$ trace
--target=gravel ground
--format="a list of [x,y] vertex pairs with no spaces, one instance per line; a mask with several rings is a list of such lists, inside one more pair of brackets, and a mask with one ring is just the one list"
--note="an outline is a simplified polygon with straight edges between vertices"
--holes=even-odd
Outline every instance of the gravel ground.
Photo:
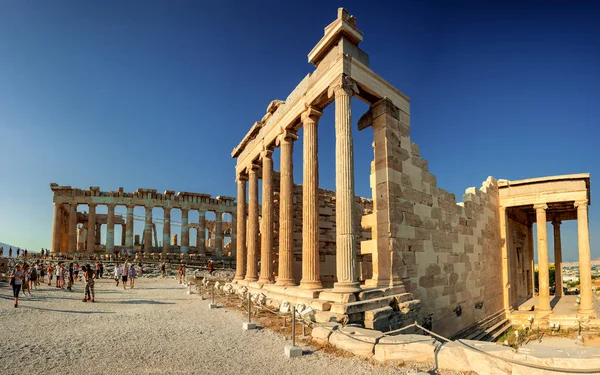
[[96,280],[97,303],[83,303],[83,282],[76,283],[72,293],[44,285],[33,291],[33,296],[20,299],[19,309],[12,306],[12,291],[7,283],[0,283],[0,320],[2,327],[0,341],[0,374],[40,373],[49,374],[81,372],[85,374],[204,374],[210,373],[227,374],[371,374],[411,373],[408,369],[370,364],[363,360],[335,357],[316,350],[300,358],[288,359],[284,356],[285,337],[266,329],[244,332],[241,325],[245,318],[241,312],[225,309],[208,310],[208,301],[201,301],[197,294],[187,295],[184,288],[173,279],[138,278],[134,290],[117,287],[108,279]]

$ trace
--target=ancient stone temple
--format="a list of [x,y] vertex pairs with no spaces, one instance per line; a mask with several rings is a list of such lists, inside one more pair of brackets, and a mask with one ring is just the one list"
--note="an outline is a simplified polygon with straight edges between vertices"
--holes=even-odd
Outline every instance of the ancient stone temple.
[[[220,196],[213,198],[207,194],[174,191],[168,190],[161,194],[152,189],[138,189],[133,193],[125,193],[121,187],[116,191],[103,192],[97,187],[92,187],[88,190],[76,189],[69,186],[60,186],[54,183],[50,185],[54,195],[54,218],[51,253],[71,252],[104,253],[111,253],[115,250],[114,225],[122,225],[121,247],[133,250],[141,250],[147,255],[156,252],[164,254],[176,252],[220,256],[229,256],[230,251],[224,252],[224,248],[235,249],[237,208],[233,197]],[[181,227],[181,243],[178,247],[176,242],[171,246],[171,212],[174,208],[181,210],[182,221],[176,225]],[[145,207],[144,225],[142,245],[133,239],[139,237],[134,234],[134,210],[136,206]],[[152,218],[152,208],[163,208],[163,223],[162,248],[158,243],[155,224]],[[189,223],[189,210],[199,211],[199,223]],[[196,247],[190,247],[189,228],[196,229]],[[101,225],[106,225],[106,245],[100,243]],[[114,214],[117,206],[126,206],[126,217]],[[97,205],[107,205],[108,214],[96,214]],[[87,205],[89,212],[80,214],[77,209],[78,205]],[[214,212],[216,220],[206,220],[206,212]],[[223,214],[230,214],[232,219],[229,223],[223,221]]]
[[[363,323],[367,327],[388,330],[418,319],[447,337],[469,330],[479,322],[496,320],[501,323],[522,304],[533,298],[531,223],[540,223],[537,238],[540,263],[540,295],[530,302],[540,314],[538,320],[547,322],[549,311],[545,223],[577,218],[580,226],[579,239],[582,287],[580,314],[585,318],[592,317],[587,212],[589,200],[589,175],[562,176],[513,182],[489,177],[480,188],[468,188],[459,204],[454,195],[438,187],[434,176],[410,136],[410,99],[369,68],[369,56],[358,47],[364,37],[355,20],[345,9],[339,9],[337,19],[325,28],[324,35],[307,56],[315,67],[284,100],[273,100],[262,119],[254,124],[231,154],[236,159],[237,203],[237,269],[233,286],[266,295],[268,303],[278,306],[284,302],[301,303],[316,310],[316,321],[338,320]],[[317,131],[323,110],[332,103],[335,108],[335,192],[318,189],[319,161]],[[372,137],[374,152],[370,176],[355,176],[353,141],[355,136]],[[292,150],[300,141],[303,156],[301,185],[293,180]],[[353,129],[351,98],[356,97],[370,105],[370,109],[359,117],[357,129]],[[354,178],[369,179],[373,197],[355,197]],[[278,147],[280,152],[279,173],[275,172],[272,155]],[[298,140],[297,131],[303,127],[303,138]]]

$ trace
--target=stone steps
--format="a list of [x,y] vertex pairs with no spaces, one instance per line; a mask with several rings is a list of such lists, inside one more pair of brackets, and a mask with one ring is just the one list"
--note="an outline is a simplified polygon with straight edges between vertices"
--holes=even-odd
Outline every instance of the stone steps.
[[495,324],[491,327],[482,332],[473,339],[481,341],[496,341],[510,326],[510,320],[504,318]]
[[478,335],[504,318],[504,310],[499,310],[476,323],[460,331],[451,338],[455,340],[458,339],[474,339],[474,337]]

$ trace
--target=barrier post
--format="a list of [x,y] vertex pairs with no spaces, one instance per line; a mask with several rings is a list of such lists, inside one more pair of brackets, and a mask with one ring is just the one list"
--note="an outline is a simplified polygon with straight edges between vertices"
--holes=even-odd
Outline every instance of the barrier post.
[[247,294],[247,308],[248,320],[247,322],[243,322],[243,330],[251,330],[256,328],[255,324],[251,322],[251,295],[249,291]]
[[301,348],[295,345],[295,322],[296,324],[295,317],[296,313],[295,306],[292,306],[292,345],[286,345],[284,348],[284,354],[289,358],[301,357],[303,354],[303,352]]
[[209,309],[214,309],[218,308],[217,304],[215,303],[215,299],[214,292],[215,294],[214,288],[215,290],[214,285],[211,289],[212,297],[212,301],[209,305]]

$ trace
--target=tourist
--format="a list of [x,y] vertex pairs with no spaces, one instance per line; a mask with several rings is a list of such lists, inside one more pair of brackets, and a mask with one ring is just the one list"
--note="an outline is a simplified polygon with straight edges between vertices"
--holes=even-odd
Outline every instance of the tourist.
[[121,258],[125,260],[126,257],[125,256],[126,252],[125,254],[125,248],[122,247],[121,250]]
[[114,278],[116,282],[116,286],[119,286],[120,279],[121,275],[121,269],[118,262],[117,262],[114,269]]
[[3,257],[4,255],[4,248],[2,247],[0,247],[0,257]]
[[59,276],[60,282],[59,280],[59,285],[61,289],[64,289],[65,282],[66,276],[66,268],[63,262],[60,263],[59,272]]
[[12,248],[13,247],[9,247],[9,258],[12,258],[13,253]]
[[24,273],[21,269],[20,264],[16,264],[14,269],[10,275],[10,284],[12,285],[13,291],[14,303],[14,307],[17,308],[18,306],[18,299],[21,287],[23,283]]
[[24,252],[24,257],[27,258],[28,251],[25,249]]
[[68,281],[67,288],[70,292],[72,289],[72,288],[74,281],[74,266],[72,262],[70,264],[69,262],[68,275]]
[[99,278],[102,278],[103,277],[104,267],[103,263],[100,260],[99,264],[100,262],[99,271]]
[[20,251],[21,253],[20,248],[18,248],[17,251],[17,258],[21,257],[20,256]]
[[126,290],[127,281],[129,272],[129,267],[126,261],[123,264],[121,272],[122,277],[122,281],[124,290]]
[[78,281],[79,275],[80,267],[78,263],[74,263],[74,282]]
[[54,272],[54,268],[52,264],[53,263],[49,263],[48,268],[48,286],[51,286],[51,284],[53,277]]
[[38,286],[40,282],[44,282],[46,275],[46,268],[44,263],[40,263],[40,276],[38,279]]
[[98,279],[100,274],[100,263],[98,262],[96,262],[95,267],[96,271],[95,278]]
[[213,271],[214,273],[213,261],[209,259],[208,262],[209,274],[212,276]]
[[30,268],[28,264],[24,262],[23,271],[23,280],[22,287],[23,295],[25,296],[29,295],[30,297],[31,295],[29,287],[29,276]]
[[143,275],[143,263],[140,261],[138,264],[138,266],[140,271],[140,275]]
[[165,278],[166,274],[166,264],[164,261],[161,266],[161,274],[162,278]]
[[180,284],[182,283],[183,266],[184,265],[180,264],[177,269],[179,285]]
[[36,264],[35,266],[31,267],[29,280],[30,280],[29,290],[31,290],[33,288],[37,289],[38,271],[38,265]]
[[130,288],[133,289],[134,287],[135,278],[136,276],[134,264],[131,264],[129,270]]
[[94,283],[94,274],[91,266],[88,264],[82,267],[83,275],[86,285],[85,284],[84,297],[83,302],[86,302],[91,299],[92,302],[95,302]]

